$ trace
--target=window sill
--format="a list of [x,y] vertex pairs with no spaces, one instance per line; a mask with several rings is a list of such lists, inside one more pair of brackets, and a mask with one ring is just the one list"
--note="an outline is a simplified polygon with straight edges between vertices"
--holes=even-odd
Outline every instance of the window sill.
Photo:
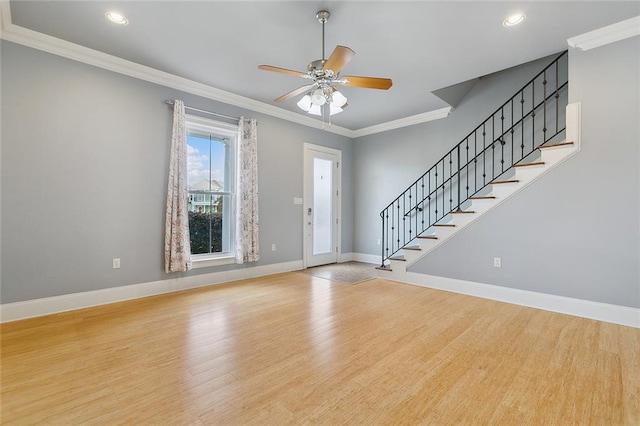
[[223,256],[225,257],[219,256],[221,257],[210,257],[196,258],[192,258],[192,269],[196,269],[217,266],[226,265],[235,263],[235,256]]

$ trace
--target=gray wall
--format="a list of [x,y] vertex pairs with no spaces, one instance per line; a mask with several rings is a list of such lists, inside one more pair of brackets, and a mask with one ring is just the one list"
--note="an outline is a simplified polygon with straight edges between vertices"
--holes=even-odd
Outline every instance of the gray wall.
[[[640,190],[639,157],[640,133],[638,119],[640,115],[639,36],[585,52],[573,49],[570,53],[570,102],[582,102],[582,150],[577,155],[501,205],[409,269],[414,272],[459,279],[625,306],[640,307]],[[502,268],[493,268],[493,256],[502,258]]]
[[[307,142],[339,149],[343,151],[342,252],[353,252],[353,183],[351,177],[352,141],[347,138],[209,100],[107,71],[7,42],[1,41],[2,129],[1,175],[2,181],[1,302],[6,303],[230,269],[236,265],[195,270],[185,274],[166,275],[163,271],[163,232],[172,109],[163,103],[165,99],[183,99],[187,105],[235,116],[258,118],[261,259],[258,266],[302,259],[302,206],[293,204],[293,197],[303,197],[302,169],[303,143]],[[111,259],[121,257],[122,269],[111,269]],[[279,248],[271,252],[273,242]]]

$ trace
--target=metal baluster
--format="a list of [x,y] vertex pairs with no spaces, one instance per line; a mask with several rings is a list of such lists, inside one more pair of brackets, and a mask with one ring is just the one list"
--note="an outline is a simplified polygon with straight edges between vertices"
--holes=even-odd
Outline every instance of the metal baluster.
[[[430,194],[428,197],[428,201],[427,205],[429,206],[428,215],[428,221],[430,227],[432,223],[431,220],[431,205],[430,200],[431,202]],[[428,179],[428,193],[431,194],[431,183],[430,185],[431,177],[431,173],[429,170]]]
[[457,147],[457,210],[460,210],[460,199],[461,195],[460,190],[461,181],[460,162],[460,144],[458,144]]
[[465,167],[467,168],[466,173],[466,197],[468,200],[469,196],[469,188],[470,190],[469,183],[469,145],[468,136],[466,139],[466,165]]
[[521,92],[521,117],[520,121],[521,131],[521,158],[524,158],[524,105],[525,102],[524,97],[524,88]]
[[453,184],[452,177],[452,154],[450,150],[449,155],[449,167],[450,171],[449,176],[449,202],[450,204],[449,211],[452,211],[452,188]]
[[504,172],[504,120],[504,107],[502,107],[501,110],[501,134],[500,138],[501,150],[501,172]]
[[555,122],[556,124],[555,133],[557,134],[559,131],[559,89],[558,91],[559,83],[559,75],[558,77],[559,69],[558,71],[559,66],[559,62],[556,62],[555,67],[555,84],[556,88],[555,93],[556,106],[555,111],[556,118]]
[[477,150],[477,130],[475,130],[474,133],[474,193],[478,191],[477,178],[477,171],[478,173],[477,166],[477,159],[478,155]]
[[418,221],[419,217],[418,204],[419,198],[418,191],[418,181],[416,181],[415,186],[415,207],[412,209],[415,211],[414,216],[414,223],[412,227],[412,231],[413,229],[415,236],[419,235],[418,234]]
[[400,218],[401,214],[400,209],[400,200],[398,197],[397,204],[397,237],[395,242],[397,246],[396,247],[392,252],[399,250],[400,244],[400,231],[401,233],[400,224]]
[[395,222],[395,211],[394,207],[395,201],[391,206],[391,237],[389,241],[387,252],[387,256],[390,256],[393,252],[393,243],[394,245],[396,227]]
[[547,118],[546,120],[547,115],[546,111],[547,95],[547,86],[546,69],[543,73],[543,140],[543,144],[547,142],[546,134],[547,130]]
[[511,101],[511,106],[510,110],[511,114],[511,131],[510,129],[511,137],[511,158],[512,156],[511,165],[515,164],[514,161],[514,131],[515,133],[514,126],[514,107],[513,100],[514,98],[512,96],[510,103]]
[[495,179],[496,175],[495,174],[495,121],[494,123],[495,114],[491,116],[492,124],[492,133],[491,140],[492,140],[491,144],[492,150],[492,176],[491,180]]
[[485,123],[483,123],[483,134],[482,132],[483,138],[483,186],[487,185],[486,184],[486,132]]
[[445,208],[445,202],[444,198],[446,197],[446,186],[445,188],[444,183],[445,169],[444,171],[445,165],[443,160],[442,165],[442,210],[442,214],[440,217],[444,218],[446,206]]
[[531,115],[532,119],[532,152],[535,148],[535,80],[533,80],[532,83],[532,111]]
[[435,172],[435,176],[434,195],[434,208],[435,206],[434,213],[434,223],[437,222],[438,218],[438,209],[437,200],[438,180],[438,164],[440,163],[437,163],[434,168]]
[[421,221],[421,234],[424,230],[424,215],[425,205],[424,186],[424,174],[421,179],[421,183],[422,193],[420,199],[421,197],[422,202]]
[[406,242],[406,215],[405,217],[406,209],[406,205],[405,201],[406,197],[406,192],[402,197],[402,244],[399,243],[398,249],[403,248]]

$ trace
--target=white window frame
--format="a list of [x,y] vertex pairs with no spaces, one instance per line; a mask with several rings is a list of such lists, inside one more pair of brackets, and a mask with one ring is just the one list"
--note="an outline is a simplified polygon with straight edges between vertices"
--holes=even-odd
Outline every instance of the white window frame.
[[230,205],[225,207],[229,209],[228,214],[229,220],[227,220],[229,228],[226,232],[226,236],[228,251],[212,254],[208,253],[204,254],[191,254],[192,266],[194,269],[235,263],[235,234],[236,212],[236,167],[238,139],[238,126],[198,116],[186,114],[185,117],[185,125],[187,133],[197,133],[201,135],[211,135],[221,139],[229,139],[230,154],[232,158],[228,162],[230,169],[225,177],[225,186],[227,178],[230,191]]

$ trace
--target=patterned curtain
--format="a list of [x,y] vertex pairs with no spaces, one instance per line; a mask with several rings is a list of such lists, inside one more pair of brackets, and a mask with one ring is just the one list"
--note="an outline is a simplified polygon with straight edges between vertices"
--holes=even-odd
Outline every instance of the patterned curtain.
[[191,269],[190,240],[188,218],[187,165],[187,150],[184,102],[175,99],[169,170],[169,177],[166,206],[165,235],[165,273],[180,272]]
[[258,212],[258,185],[257,162],[257,121],[253,119],[247,119],[241,118],[239,125],[239,138],[237,160],[237,200],[236,211],[237,215],[236,228],[236,263],[254,262],[259,260],[259,244],[258,233],[259,229]]

